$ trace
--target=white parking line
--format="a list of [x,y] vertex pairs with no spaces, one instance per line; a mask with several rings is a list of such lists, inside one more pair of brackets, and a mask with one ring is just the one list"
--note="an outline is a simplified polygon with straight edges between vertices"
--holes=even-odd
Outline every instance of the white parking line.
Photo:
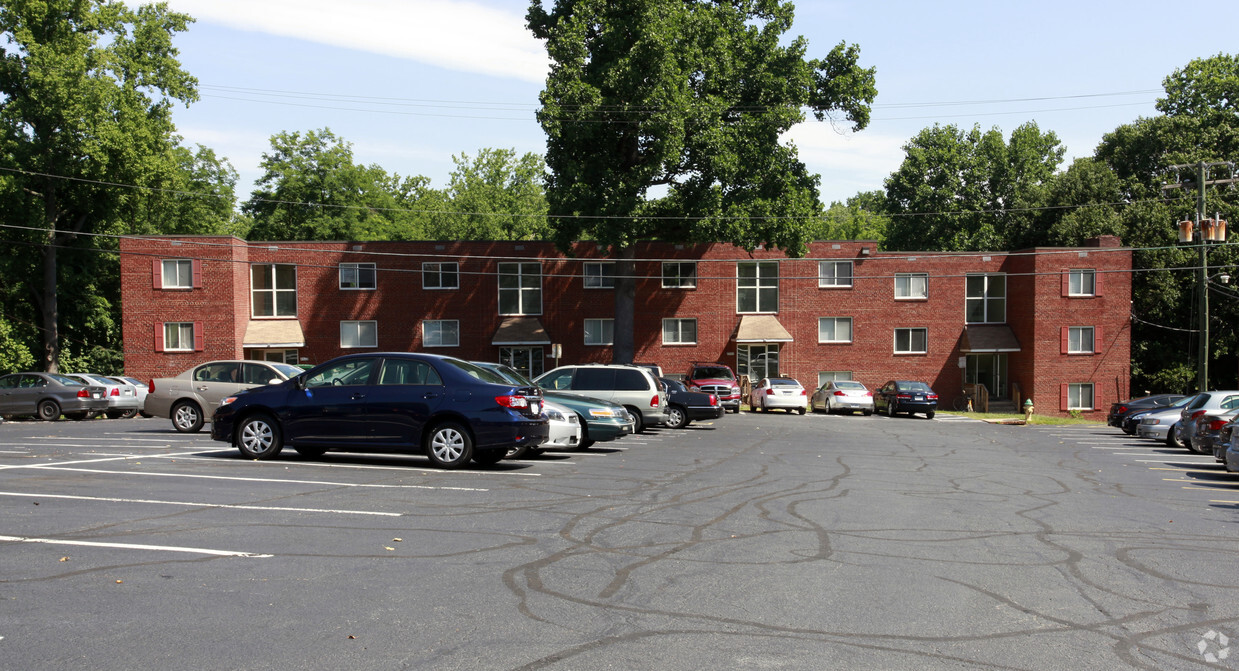
[[144,550],[160,551],[181,552],[219,556],[227,556],[251,558],[269,558],[275,555],[221,550],[173,546],[164,546],[118,543],[96,542],[21,537],[0,535],[0,541],[26,543],[41,543],[48,544]]
[[0,496],[26,497],[44,499],[57,499],[80,500],[125,503],[154,504],[173,505],[193,507],[273,511],[323,513],[399,517],[402,513],[332,509],[263,506],[232,504],[219,504],[139,499],[130,499],[73,495],[42,494],[19,492],[0,492]]
[[486,492],[490,489],[478,488],[415,485],[398,485],[359,483],[270,478],[256,478],[152,472],[138,471],[111,471],[96,469],[70,468],[50,465],[28,465],[14,468],[23,468],[40,470],[64,471],[126,476],[148,476],[250,482],[262,482],[292,484],[304,484],[343,487],[392,489],[414,489]]
[[[288,462],[274,461],[259,462],[267,467],[280,465],[289,466],[293,465],[326,468],[365,470],[385,470],[407,472],[422,472],[442,474],[449,473],[453,475],[484,475],[507,476],[541,477],[540,473],[488,471],[483,472],[473,471],[445,471],[439,468],[421,467],[412,465],[406,466],[384,466],[360,464],[341,464],[307,461]],[[218,450],[206,452],[191,452],[179,454],[158,454],[146,455],[134,458],[159,459],[167,459],[183,461],[203,461],[220,463],[219,459],[213,459],[197,456],[197,454],[217,454]],[[257,460],[233,459],[231,463],[249,463]],[[353,454],[378,454],[376,453],[349,453]]]

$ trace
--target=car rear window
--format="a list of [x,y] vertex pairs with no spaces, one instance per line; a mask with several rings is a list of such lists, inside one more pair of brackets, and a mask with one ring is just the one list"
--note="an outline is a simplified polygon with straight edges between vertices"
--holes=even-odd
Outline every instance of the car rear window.
[[798,381],[791,379],[784,379],[776,378],[770,380],[772,386],[793,387],[800,387]]
[[922,382],[902,382],[898,383],[900,390],[918,392],[926,392],[930,391],[930,387],[926,384]]
[[864,389],[864,385],[858,382],[837,381],[834,386],[839,389],[862,390]]
[[650,386],[646,377],[639,370],[617,370],[615,373],[615,390],[649,390]]

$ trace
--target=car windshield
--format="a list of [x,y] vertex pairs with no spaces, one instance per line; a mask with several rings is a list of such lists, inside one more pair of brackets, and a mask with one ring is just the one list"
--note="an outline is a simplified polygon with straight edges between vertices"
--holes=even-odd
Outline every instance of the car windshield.
[[702,366],[695,369],[693,377],[698,379],[703,378],[734,379],[732,372],[726,367]]

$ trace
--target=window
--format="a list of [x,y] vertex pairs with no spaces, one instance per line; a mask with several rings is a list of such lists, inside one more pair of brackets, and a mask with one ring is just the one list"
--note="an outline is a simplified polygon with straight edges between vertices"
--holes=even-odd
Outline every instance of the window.
[[852,318],[848,317],[824,317],[819,319],[819,343],[847,343],[852,341]]
[[425,347],[454,347],[460,345],[459,326],[459,320],[424,320],[423,325],[423,343]]
[[614,319],[609,318],[605,319],[584,319],[584,345],[610,345],[614,344]]
[[499,314],[504,315],[535,315],[542,313],[540,264],[536,262],[504,262],[498,264],[499,282]]
[[614,279],[615,267],[614,262],[584,262],[584,288],[589,289],[610,289],[615,287]]
[[894,331],[894,341],[895,339],[894,352],[897,354],[922,354],[927,353],[927,328],[896,328]]
[[427,362],[389,358],[384,360],[378,383],[380,385],[441,385],[442,381],[436,370]]
[[358,289],[363,290],[376,288],[376,263],[340,263],[339,268],[339,289]]
[[818,388],[830,381],[849,381],[853,379],[851,371],[822,371],[818,373]]
[[1006,319],[1005,311],[1006,301],[1006,275],[967,275],[966,280],[966,293],[965,310],[967,323],[1004,323]]
[[[189,259],[165,259],[160,262],[160,289],[191,289],[200,284],[200,265]],[[198,265],[197,272],[199,280],[195,283],[195,265]]]
[[1091,354],[1095,352],[1095,327],[1064,327],[1065,335],[1065,352],[1069,354]]
[[1066,410],[1092,410],[1094,407],[1094,388],[1092,383],[1071,383],[1066,385]]
[[543,348],[539,346],[533,347],[501,347],[499,351],[499,359],[500,363],[507,365],[521,373],[526,377],[532,379],[542,375],[544,371],[544,357]]
[[291,317],[297,314],[296,266],[289,264],[254,264],[251,269],[252,311],[254,317]]
[[295,365],[299,363],[299,350],[295,349],[251,349],[248,358],[255,360],[282,363],[291,365]]
[[670,318],[662,320],[663,340],[663,345],[676,345],[697,344],[697,320],[693,318]]
[[778,262],[772,261],[737,263],[737,313],[773,313],[778,311],[778,283],[779,271]]
[[928,295],[927,291],[928,277],[928,273],[897,273],[895,276],[895,293],[894,295],[896,299],[927,299]]
[[1095,270],[1089,269],[1075,269],[1068,271],[1067,284],[1067,296],[1092,296],[1096,295],[1096,274]]
[[775,377],[779,375],[779,345],[737,345],[737,375],[748,375],[750,379],[755,382],[766,377]]
[[377,347],[377,321],[340,321],[340,347],[347,348]]
[[304,387],[311,388],[333,386],[352,386],[369,384],[370,377],[376,360],[372,358],[354,358],[331,365],[306,378],[304,383]]
[[662,262],[662,288],[695,288],[697,284],[696,262]]
[[459,289],[458,279],[459,271],[457,262],[424,262],[422,266],[423,289]]
[[171,322],[163,324],[163,344],[162,351],[195,351],[195,337],[194,324],[190,322]]
[[819,266],[819,287],[851,287],[853,283],[853,263],[849,261],[820,261]]

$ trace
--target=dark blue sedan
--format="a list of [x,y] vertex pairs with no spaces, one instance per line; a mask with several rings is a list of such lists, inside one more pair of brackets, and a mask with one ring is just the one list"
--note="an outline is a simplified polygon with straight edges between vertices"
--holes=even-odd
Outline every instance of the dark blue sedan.
[[245,458],[272,459],[288,444],[305,457],[318,457],[328,450],[422,452],[440,468],[458,468],[472,461],[486,465],[499,461],[511,447],[540,444],[548,435],[547,420],[541,416],[543,400],[539,389],[511,384],[491,371],[459,359],[420,353],[365,353],[336,358],[282,383],[253,388],[223,400],[213,418],[211,438],[235,445]]

